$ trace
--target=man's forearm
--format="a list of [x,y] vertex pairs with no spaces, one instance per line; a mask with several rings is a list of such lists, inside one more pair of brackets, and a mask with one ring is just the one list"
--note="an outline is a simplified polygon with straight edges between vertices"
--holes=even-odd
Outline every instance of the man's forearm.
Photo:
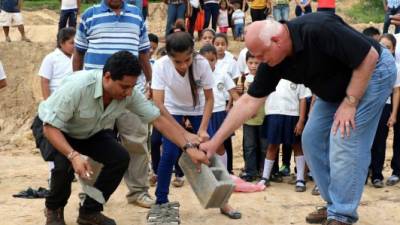
[[220,146],[228,136],[229,136],[237,129],[247,120],[252,117],[265,102],[266,97],[262,98],[258,98],[252,97],[248,94],[244,94],[237,102],[229,112],[227,117],[215,135],[212,139],[214,141]]
[[143,70],[144,76],[145,74],[146,80],[147,82],[151,81],[152,75],[152,69],[150,63],[150,56],[148,52],[144,53],[140,53],[139,56],[139,61]]
[[164,136],[175,144],[181,148],[186,144],[188,140],[185,139],[185,135],[187,131],[174,120],[175,119],[172,120],[166,116],[162,115],[156,119],[153,123],[154,127]]
[[67,141],[64,135],[59,129],[52,126],[48,124],[45,124],[43,128],[43,132],[48,141],[52,144],[54,148],[64,155],[67,156],[72,152],[74,151],[74,150]]
[[349,84],[347,88],[346,94],[349,96],[353,96],[357,99],[359,100],[362,98],[367,87],[372,74],[376,66],[377,61],[379,56],[375,49],[371,47],[370,51],[360,65],[354,70]]
[[84,54],[86,53],[82,52],[81,52],[76,49],[74,49],[73,58],[73,63],[72,61],[73,67],[73,72],[78,71],[83,69],[83,62]]
[[392,102],[392,111],[391,113],[395,116],[397,116],[398,112],[398,110],[400,102],[400,87],[398,87],[394,89],[393,93],[392,97],[393,95]]

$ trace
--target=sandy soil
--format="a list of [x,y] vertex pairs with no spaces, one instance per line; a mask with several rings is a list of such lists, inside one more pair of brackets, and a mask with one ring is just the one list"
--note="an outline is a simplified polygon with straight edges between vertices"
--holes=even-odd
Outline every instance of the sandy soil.
[[[47,186],[47,164],[43,161],[35,148],[29,127],[33,118],[36,113],[37,105],[41,98],[40,89],[37,74],[41,61],[46,54],[52,51],[55,45],[55,37],[57,30],[58,15],[54,12],[49,10],[24,12],[27,35],[32,39],[33,43],[19,43],[19,35],[14,28],[11,33],[12,43],[5,43],[3,33],[0,34],[0,59],[3,63],[8,77],[9,87],[0,91],[0,147],[0,218],[0,225],[44,224],[43,208],[44,200],[29,200],[12,198],[12,195],[29,187],[37,188]],[[180,201],[181,205],[181,215],[183,223],[189,225],[212,224],[226,225],[241,224],[261,225],[268,224],[284,225],[291,224],[305,224],[304,218],[307,213],[313,210],[314,206],[324,204],[320,197],[309,194],[314,184],[309,181],[307,193],[294,193],[294,187],[286,183],[278,184],[274,183],[265,192],[248,194],[234,194],[231,200],[232,204],[243,212],[243,219],[238,221],[229,220],[219,214],[218,210],[203,210],[188,184],[181,189],[171,188],[170,199]],[[359,224],[372,225],[393,225],[400,224],[399,214],[400,210],[400,186],[388,187],[381,189],[375,189],[367,185],[359,208],[360,218]],[[105,212],[116,219],[120,225],[144,224],[147,210],[128,204],[124,197],[127,191],[126,186],[122,183],[105,207]],[[165,24],[165,8],[159,4],[150,5],[150,16],[149,30],[162,35]],[[78,200],[77,195],[80,191],[80,187],[74,182],[72,195],[66,209],[66,218],[67,224],[74,224],[77,214]],[[240,130],[235,140],[235,160],[234,165],[236,174],[243,165]],[[242,49],[243,43],[231,42],[229,49],[236,54]],[[390,163],[387,159],[385,166],[385,176],[389,175]],[[370,24],[356,24],[357,29],[361,29]],[[340,1],[343,7],[348,7],[347,1],[346,5]],[[390,150],[387,157],[391,156]],[[155,189],[151,189],[152,195]]]

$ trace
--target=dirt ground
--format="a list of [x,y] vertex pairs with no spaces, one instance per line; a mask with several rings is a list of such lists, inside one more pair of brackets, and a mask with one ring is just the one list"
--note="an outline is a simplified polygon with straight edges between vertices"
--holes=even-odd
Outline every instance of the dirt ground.
[[[12,195],[29,187],[37,188],[41,186],[46,188],[48,175],[47,164],[42,160],[35,147],[29,127],[36,112],[37,106],[41,99],[40,88],[37,75],[43,57],[54,49],[57,29],[58,15],[49,9],[31,12],[24,12],[27,35],[32,39],[33,43],[23,43],[18,41],[20,37],[16,30],[12,28],[11,37],[14,42],[8,43],[4,42],[4,35],[0,33],[0,59],[3,63],[8,77],[8,87],[0,91],[0,221],[0,225],[44,224],[43,210],[44,206],[44,200],[29,200],[13,198]],[[314,206],[324,204],[320,197],[309,194],[314,184],[310,181],[307,185],[307,192],[301,193],[296,193],[293,186],[285,183],[279,184],[274,183],[263,192],[249,194],[235,193],[231,199],[231,203],[243,213],[243,218],[235,222],[220,215],[216,209],[203,210],[188,184],[179,189],[171,187],[170,199],[181,202],[181,212],[182,224],[192,225],[209,224],[227,225],[242,224],[260,225],[269,224],[283,225],[294,224],[305,224],[304,218],[307,213],[314,210]],[[359,209],[360,219],[358,224],[373,225],[395,225],[400,224],[400,185],[375,190],[369,183],[366,187]],[[126,186],[122,183],[105,207],[106,214],[116,219],[119,225],[144,225],[147,210],[142,208],[127,204],[125,197],[127,190]],[[159,4],[151,4],[149,30],[161,35],[165,26],[165,8]],[[65,215],[67,224],[74,224],[77,216],[79,186],[74,182],[72,195],[66,209]],[[241,135],[239,130],[234,141],[235,148],[234,167],[237,175],[243,165],[241,143]],[[391,139],[388,143],[389,150],[385,164],[385,176],[390,176]],[[236,55],[243,46],[243,43],[231,42],[229,49]],[[356,29],[361,29],[371,24],[355,24]],[[340,1],[338,5],[348,6]],[[154,187],[149,191],[154,195]]]

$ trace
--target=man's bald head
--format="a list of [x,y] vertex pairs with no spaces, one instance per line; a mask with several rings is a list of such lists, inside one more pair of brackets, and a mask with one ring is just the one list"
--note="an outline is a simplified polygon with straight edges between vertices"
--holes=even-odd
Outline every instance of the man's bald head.
[[254,47],[256,48],[262,46],[260,45],[270,46],[271,44],[271,38],[280,34],[283,32],[284,28],[282,24],[276,21],[269,19],[268,20],[258,21],[252,23],[247,27],[245,39],[245,43],[248,48],[251,49]]
[[260,60],[268,65],[273,66],[281,62],[284,58],[290,54],[291,48],[291,42],[289,32],[285,29],[285,25],[282,24],[273,20],[265,20],[261,21],[257,21],[248,26],[245,38],[245,42],[246,46],[253,55]]

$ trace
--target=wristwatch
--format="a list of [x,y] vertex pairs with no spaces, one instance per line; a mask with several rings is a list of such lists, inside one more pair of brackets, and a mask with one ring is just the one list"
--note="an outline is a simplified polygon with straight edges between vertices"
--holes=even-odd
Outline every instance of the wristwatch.
[[359,101],[356,97],[350,95],[346,95],[345,100],[346,100],[348,104],[355,106],[357,106]]
[[194,143],[188,142],[182,147],[182,148],[185,153],[187,150],[187,149],[192,148],[198,148],[199,146],[199,145]]

